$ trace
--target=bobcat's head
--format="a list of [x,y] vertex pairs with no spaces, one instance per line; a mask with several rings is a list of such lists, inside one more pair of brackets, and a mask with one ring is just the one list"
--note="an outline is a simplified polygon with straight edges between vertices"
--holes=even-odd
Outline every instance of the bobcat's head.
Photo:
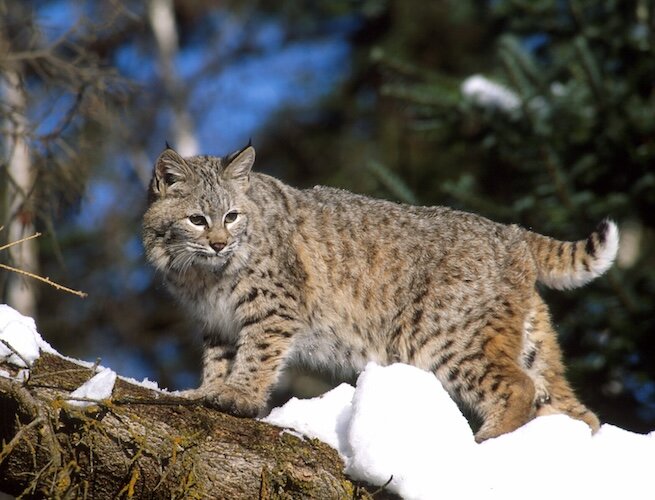
[[149,190],[149,206],[143,221],[143,239],[147,258],[159,271],[183,273],[192,267],[207,267],[215,271],[222,270],[233,257],[245,258],[247,254],[245,239],[248,227],[248,199],[246,195],[250,180],[250,173],[255,157],[255,149],[249,145],[244,149],[225,158],[208,156],[198,156],[183,158],[171,148],[167,148],[157,159]]

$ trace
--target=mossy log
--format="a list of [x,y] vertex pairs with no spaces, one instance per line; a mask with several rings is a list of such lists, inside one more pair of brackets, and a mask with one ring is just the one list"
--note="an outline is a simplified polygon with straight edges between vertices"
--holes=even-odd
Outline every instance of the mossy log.
[[[72,406],[65,399],[73,390],[91,377],[93,371],[61,357],[44,353],[34,365],[26,383],[0,377],[0,491],[27,498],[186,498],[250,498],[372,498],[366,488],[349,480],[342,472],[343,464],[335,450],[317,440],[302,439],[271,425],[252,419],[239,419],[170,395],[166,395],[117,379],[111,399],[83,408]],[[5,371],[12,368],[0,365]]]

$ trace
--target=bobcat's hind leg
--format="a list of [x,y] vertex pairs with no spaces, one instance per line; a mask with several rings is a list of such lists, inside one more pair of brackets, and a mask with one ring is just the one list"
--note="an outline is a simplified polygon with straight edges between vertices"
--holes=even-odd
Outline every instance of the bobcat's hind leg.
[[539,416],[551,414],[565,414],[575,419],[585,422],[591,429],[592,433],[597,432],[600,428],[600,422],[597,416],[590,410],[580,402],[566,380],[563,377],[557,380],[553,380],[550,386],[550,400],[543,405],[537,405],[536,410],[536,415]]
[[525,361],[529,361],[525,367],[526,371],[530,374],[538,387],[544,387],[548,397],[542,400],[537,397],[535,401],[536,416],[552,414],[566,414],[573,418],[586,422],[594,433],[601,427],[598,417],[579,401],[565,376],[565,370],[562,360],[562,355],[557,339],[557,335],[552,326],[548,312],[545,305],[541,299],[537,298],[534,317],[529,335],[534,347]]
[[477,443],[511,432],[533,419],[535,415],[535,387],[532,380],[515,361],[516,358],[503,352],[503,349],[488,344],[502,344],[505,340],[501,338],[494,338],[489,341],[485,350],[488,358],[482,381],[481,388],[485,395],[477,404],[477,409],[484,422],[474,437]]
[[444,373],[443,367],[435,372],[455,398],[474,410],[483,423],[475,435],[477,443],[515,430],[534,418],[536,389],[533,380],[522,368],[519,362],[523,343],[523,322],[527,301],[514,290],[512,294],[501,296],[496,304],[488,310],[488,314],[484,321],[473,334],[473,342],[469,341],[469,348],[452,357],[447,373]]
[[520,331],[504,327],[493,327],[488,324],[475,334],[475,342],[470,349],[456,354],[446,349],[437,350],[432,357],[435,361],[428,369],[434,373],[454,399],[464,407],[472,410],[481,420],[481,425],[475,435],[476,442],[480,442],[513,431],[535,417],[535,386],[532,380],[521,368],[517,362],[520,348]]

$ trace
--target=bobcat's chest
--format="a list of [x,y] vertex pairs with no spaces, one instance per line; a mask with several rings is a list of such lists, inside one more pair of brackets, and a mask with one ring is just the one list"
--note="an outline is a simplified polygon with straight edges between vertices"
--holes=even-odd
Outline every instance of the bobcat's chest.
[[224,343],[235,344],[241,327],[237,321],[234,305],[229,295],[219,292],[207,294],[208,296],[201,306],[203,315],[202,318],[208,331],[220,338]]
[[195,288],[175,287],[174,292],[198,321],[202,324],[206,333],[216,336],[225,344],[235,344],[239,333],[240,327],[236,317],[235,306],[229,293],[220,284],[210,284],[201,289]]

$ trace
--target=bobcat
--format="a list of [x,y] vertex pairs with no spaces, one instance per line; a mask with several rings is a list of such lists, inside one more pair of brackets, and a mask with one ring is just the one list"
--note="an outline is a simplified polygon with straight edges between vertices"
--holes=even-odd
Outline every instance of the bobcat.
[[158,157],[149,191],[149,206],[144,217],[143,236],[147,259],[162,273],[169,288],[205,327],[202,386],[187,393],[211,406],[239,416],[255,416],[262,411],[283,367],[299,365],[343,375],[359,372],[370,360],[382,364],[405,362],[434,373],[454,399],[475,411],[482,423],[475,437],[478,442],[512,431],[538,415],[561,412],[586,422],[594,432],[600,427],[597,417],[579,402],[565,378],[560,350],[547,307],[535,288],[537,282],[558,290],[581,286],[609,269],[618,251],[618,226],[606,220],[585,240],[564,243],[521,228],[444,207],[418,207],[378,200],[327,187],[297,190],[268,175],[251,172],[256,152],[251,145],[227,157],[199,156],[183,158],[169,147]]

